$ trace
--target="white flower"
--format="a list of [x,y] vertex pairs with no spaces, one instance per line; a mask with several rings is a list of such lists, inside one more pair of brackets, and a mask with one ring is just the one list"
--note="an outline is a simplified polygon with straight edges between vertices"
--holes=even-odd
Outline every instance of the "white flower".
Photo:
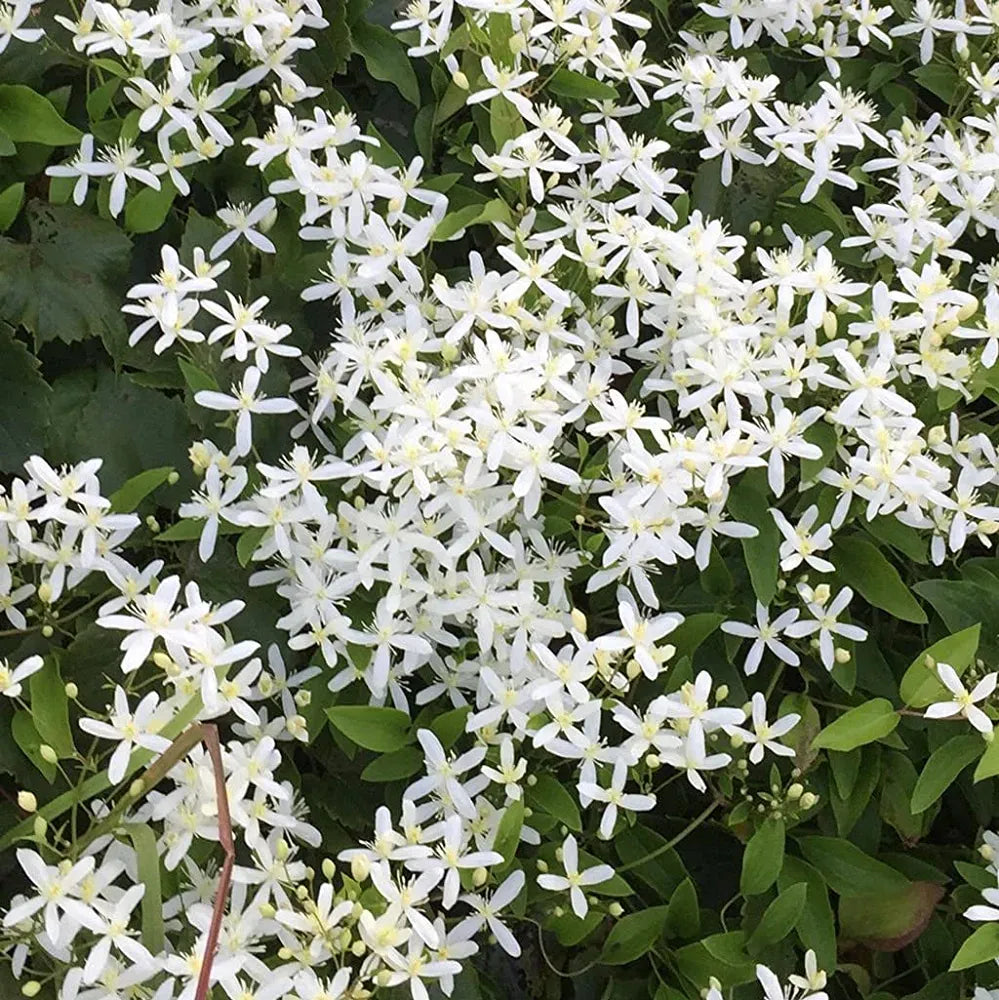
[[164,720],[164,713],[156,713],[159,706],[159,694],[153,690],[144,696],[132,713],[129,707],[127,694],[121,686],[115,686],[114,707],[108,724],[88,717],[81,719],[79,724],[81,729],[102,739],[118,741],[108,766],[108,778],[114,784],[120,782],[125,774],[133,746],[140,747],[159,754],[168,747],[170,741],[155,733]]
[[258,250],[265,253],[276,253],[276,248],[272,241],[260,232],[258,228],[276,208],[276,199],[268,196],[252,208],[244,203],[226,206],[217,213],[219,218],[230,230],[215,242],[209,252],[210,259],[214,260],[222,255],[242,237]]
[[926,709],[924,716],[928,718],[943,718],[962,716],[968,720],[974,728],[984,734],[991,734],[993,730],[992,720],[975,704],[987,700],[996,689],[999,673],[991,672],[984,676],[969,693],[964,686],[954,668],[946,663],[938,662],[935,667],[939,679],[954,696],[951,701],[933,703]]
[[537,881],[542,888],[555,892],[569,891],[573,912],[581,919],[586,916],[588,909],[584,888],[606,882],[614,876],[614,871],[611,866],[603,864],[595,865],[580,871],[579,866],[578,846],[574,836],[570,833],[564,841],[562,847],[562,864],[565,872],[564,876],[545,873],[538,876]]
[[580,781],[577,786],[578,792],[581,799],[585,796],[588,800],[606,803],[599,827],[600,836],[604,839],[609,839],[613,832],[617,819],[619,809],[631,811],[646,811],[652,809],[656,803],[655,795],[651,795],[623,792],[628,776],[628,767],[626,762],[622,760],[614,764],[610,784],[606,787],[587,781]]
[[769,622],[769,611],[761,602],[756,603],[756,626],[750,625],[735,621],[722,622],[721,630],[729,634],[754,640],[747,655],[743,668],[747,676],[754,674],[760,665],[764,649],[768,649],[783,662],[791,666],[797,666],[800,661],[798,655],[778,638],[798,618],[800,613],[797,609],[789,609],[781,613],[773,622]]
[[775,741],[784,735],[794,728],[800,720],[800,716],[794,712],[782,717],[772,724],[767,723],[766,718],[767,709],[765,695],[761,692],[755,692],[751,698],[753,731],[734,726],[733,732],[740,735],[752,748],[748,757],[752,763],[757,764],[763,759],[765,749],[779,756],[794,756],[795,750]]
[[29,657],[22,661],[12,670],[6,659],[0,659],[0,694],[10,698],[18,698],[22,692],[22,682],[43,668],[44,662],[42,656],[36,655]]

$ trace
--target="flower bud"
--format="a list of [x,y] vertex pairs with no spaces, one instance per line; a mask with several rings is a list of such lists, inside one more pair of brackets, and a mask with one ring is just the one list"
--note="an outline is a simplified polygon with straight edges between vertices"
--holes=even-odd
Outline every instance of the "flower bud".
[[749,234],[753,236],[757,235],[761,232],[762,228],[762,224],[760,220],[754,220],[750,223],[749,230]]
[[822,323],[824,332],[827,338],[831,340],[836,336],[838,324],[838,319],[836,314],[830,311],[826,311],[823,317]]
[[716,702],[722,702],[729,696],[729,687],[725,684],[720,684],[715,690],[715,698]]
[[294,699],[296,706],[300,708],[306,708],[311,704],[312,696],[312,692],[305,689],[303,689],[296,692]]
[[30,998],[36,997],[41,990],[41,982],[34,980],[32,980],[25,983],[21,988],[21,992],[23,996]]
[[553,915],[557,918],[561,918],[565,913],[565,909],[561,906],[556,906],[553,910]]
[[29,813],[34,813],[37,808],[37,798],[32,792],[25,790],[20,790],[17,795],[17,804],[22,811]]
[[145,792],[145,782],[141,779],[137,779],[131,783],[129,790],[129,795],[133,798],[138,798]]
[[546,861],[540,858],[536,859],[536,866],[539,872],[545,873],[549,871],[549,867]]
[[325,858],[322,863],[322,871],[325,878],[331,881],[334,877],[336,872],[336,866],[334,861],[330,858]]
[[812,792],[806,792],[801,796],[800,801],[801,807],[806,810],[810,809],[815,805],[819,798]]
[[817,603],[824,604],[830,599],[831,590],[828,584],[822,583],[815,587],[814,592],[814,599]]
[[629,680],[635,680],[641,673],[641,667],[636,659],[632,658],[628,662],[626,666],[626,673]]
[[985,843],[983,843],[979,848],[979,853],[982,858],[987,861],[991,861],[994,856],[994,851],[992,847]]
[[261,916],[265,919],[273,919],[276,915],[276,910],[274,906],[268,902],[265,902],[260,904],[258,908]]
[[272,96],[267,90],[263,90],[259,92],[258,98],[261,104],[266,107],[272,102]]
[[795,782],[790,785],[787,790],[787,796],[788,800],[795,801],[801,798],[804,792],[804,788],[802,784],[798,782]]
[[179,481],[180,477],[179,473],[175,470],[171,470],[167,477],[167,481],[168,485],[176,485]]
[[363,883],[368,877],[370,873],[370,863],[366,856],[358,855],[351,860],[351,875],[354,880],[359,883]]
[[571,619],[574,628],[581,633],[586,634],[588,623],[585,615],[579,608],[573,608],[571,612]]
[[46,834],[48,824],[45,818],[41,815],[36,815],[33,824],[33,832],[36,839],[43,840]]
[[39,753],[44,761],[50,764],[56,764],[58,761],[58,755],[54,749],[49,744],[41,744],[39,747]]
[[841,647],[837,647],[834,652],[834,659],[837,664],[845,664],[851,661],[851,654],[848,649]]
[[452,81],[460,90],[468,90],[470,85],[467,76],[460,69],[452,74]]
[[276,223],[278,216],[277,208],[275,206],[258,224],[258,228],[261,233],[266,233],[270,231]]
[[64,689],[66,697],[70,700],[74,700],[78,697],[79,691],[78,686],[73,682],[67,682]]
[[483,867],[477,867],[472,874],[472,881],[474,886],[478,888],[484,885],[488,878],[488,871]]
[[970,300],[963,303],[958,310],[957,316],[960,321],[965,321],[975,314],[979,307],[979,300],[972,295]]
[[608,911],[611,916],[616,918],[621,916],[624,912],[623,906],[619,902],[615,901],[608,906]]
[[388,987],[391,981],[392,974],[389,969],[381,969],[376,976],[376,982],[378,986],[384,988]]
[[350,947],[351,953],[356,957],[362,957],[366,951],[366,946],[364,940],[355,940]]

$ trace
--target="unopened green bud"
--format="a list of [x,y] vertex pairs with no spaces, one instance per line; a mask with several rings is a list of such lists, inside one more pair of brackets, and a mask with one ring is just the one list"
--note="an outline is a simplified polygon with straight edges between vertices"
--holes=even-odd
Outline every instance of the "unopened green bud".
[[129,790],[129,795],[133,798],[138,798],[145,792],[145,782],[141,779],[137,779],[131,783]]
[[611,916],[616,918],[621,916],[624,912],[623,906],[619,902],[615,901],[608,906],[608,911]]
[[39,753],[44,761],[50,764],[56,764],[58,761],[58,755],[54,749],[49,744],[41,744],[39,747]]
[[20,790],[17,795],[17,804],[22,811],[29,813],[34,813],[37,808],[37,798],[32,792],[25,790]]
[[25,983],[21,988],[21,992],[23,996],[30,998],[36,997],[41,990],[41,982],[34,980],[32,980]]
[[50,624],[45,624],[41,630],[43,637],[47,639],[52,637],[54,633],[54,627]]
[[802,784],[797,781],[789,786],[787,793],[787,798],[792,801],[800,799],[804,792],[804,788]]
[[847,649],[842,647],[838,647],[835,649],[834,656],[835,662],[839,664],[845,664],[851,661],[851,652]]
[[812,808],[818,800],[818,798],[813,792],[806,792],[801,796],[800,803],[803,809],[807,810]]
[[351,953],[356,957],[362,957],[366,951],[366,943],[362,940],[355,940],[350,947]]
[[331,881],[334,877],[336,872],[336,866],[334,860],[327,858],[322,861],[322,871],[325,878]]
[[48,824],[45,818],[41,815],[36,815],[33,822],[33,832],[36,839],[41,840],[45,838]]
[[79,691],[78,686],[73,682],[67,682],[64,689],[66,697],[70,700],[74,700],[78,697]]
[[172,470],[168,475],[167,480],[168,485],[176,485],[180,478],[179,474],[176,470]]
[[488,871],[483,867],[478,867],[473,871],[472,878],[472,882],[475,887],[480,887],[484,885],[488,878]]

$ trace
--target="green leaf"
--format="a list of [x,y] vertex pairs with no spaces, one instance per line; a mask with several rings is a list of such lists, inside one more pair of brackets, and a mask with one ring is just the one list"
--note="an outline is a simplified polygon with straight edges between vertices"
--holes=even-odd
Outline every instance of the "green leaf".
[[382,706],[337,705],[326,709],[326,714],[330,721],[341,733],[358,746],[377,752],[392,752],[400,749],[413,741],[414,737],[410,731],[410,719],[406,713],[396,709]]
[[953,972],[963,970],[999,958],[999,924],[993,923],[986,923],[974,931],[963,943],[950,965],[949,971]]
[[842,937],[856,941],[873,950],[891,952],[900,950],[918,938],[930,921],[936,904],[943,895],[943,887],[932,882],[914,882],[906,887],[892,891],[841,898],[839,906],[839,920]]
[[236,544],[236,555],[240,566],[245,568],[252,560],[253,555],[267,531],[266,527],[249,527],[241,533]]
[[419,108],[421,102],[418,82],[404,44],[387,28],[360,20],[352,25],[351,33],[354,51],[361,55],[371,76],[378,80],[393,84],[407,101]]
[[601,82],[587,75],[560,67],[548,80],[546,90],[563,97],[580,100],[594,99],[603,101],[616,99],[618,95],[616,88],[606,83]]
[[507,805],[497,827],[493,845],[493,849],[504,857],[504,863],[500,866],[500,870],[506,869],[514,860],[519,842],[525,814],[524,804],[516,799]]
[[941,639],[920,653],[907,669],[900,684],[900,695],[907,705],[920,708],[926,707],[934,702],[949,699],[947,690],[938,677],[934,668],[927,665],[927,656],[935,663],[942,662],[949,664],[960,677],[973,660],[979,646],[981,625],[975,624],[967,628]]
[[435,734],[445,750],[451,749],[465,731],[466,721],[470,710],[468,706],[462,706],[436,716],[431,722],[429,727]]
[[665,931],[668,936],[690,939],[696,937],[700,929],[700,913],[696,888],[692,880],[688,877],[675,890],[669,901],[665,926]]
[[553,915],[545,921],[545,927],[553,932],[562,946],[567,948],[575,946],[587,938],[603,920],[604,914],[596,908],[591,908],[582,920],[578,918],[570,911],[565,912],[562,916],[557,917]]
[[631,962],[648,952],[663,934],[668,916],[668,906],[662,905],[622,916],[615,924],[604,943],[599,960],[602,965],[623,965]]
[[165,177],[160,179],[160,188],[145,187],[129,198],[125,208],[125,230],[135,233],[147,233],[156,231],[162,227],[178,192],[170,179]]
[[13,223],[19,214],[24,201],[25,186],[23,182],[17,182],[10,185],[0,193],[0,232],[5,232]]
[[837,430],[831,425],[820,420],[807,428],[804,433],[804,437],[807,442],[820,448],[822,454],[818,459],[801,458],[801,479],[804,484],[816,479],[820,471],[828,466],[835,453],[838,440]]
[[777,879],[783,866],[785,845],[785,828],[782,820],[767,818],[756,831],[747,844],[743,857],[740,885],[740,891],[745,895],[755,895],[766,891]]
[[980,756],[985,748],[985,742],[980,736],[968,735],[955,735],[931,754],[918,778],[912,797],[911,806],[913,814],[918,814],[924,811],[940,798],[965,767]]
[[911,74],[922,86],[948,104],[953,102],[958,87],[962,86],[961,80],[952,66],[936,62],[914,68]]
[[72,206],[56,206],[33,200],[24,209],[31,237],[26,243],[0,238],[0,272],[5,276],[0,285],[0,316],[13,326],[23,325],[34,335],[36,346],[57,339],[67,343],[126,329],[120,310],[132,243],[113,225]]
[[999,619],[999,592],[988,590],[970,581],[942,580],[924,580],[912,586],[914,591],[929,602],[951,632],[969,628],[977,623],[984,623],[994,632]]
[[831,557],[841,577],[872,605],[886,611],[894,617],[919,624],[927,623],[928,619],[897,571],[874,545],[857,536],[837,537]]
[[994,739],[987,743],[985,751],[976,767],[973,778],[975,783],[985,779],[999,775],[999,740]]
[[51,390],[39,373],[40,362],[9,330],[0,325],[0,469],[9,472],[18,470],[31,455],[45,450],[45,432],[49,422]]
[[753,590],[758,600],[769,607],[777,593],[778,569],[778,558],[780,535],[776,525],[768,511],[765,496],[752,486],[745,473],[729,494],[728,509],[736,520],[755,526],[758,530],[757,537],[740,539]]
[[795,926],[805,907],[808,887],[805,882],[793,884],[782,891],[768,906],[747,943],[747,951],[757,952],[785,938]]
[[494,199],[487,202],[463,206],[448,213],[437,225],[432,238],[433,242],[441,242],[451,239],[472,225],[501,221],[509,221],[509,209],[501,199]]
[[362,781],[377,783],[382,783],[407,778],[419,772],[423,768],[424,760],[422,752],[415,747],[407,746],[393,752],[381,755],[364,768],[360,776]]
[[508,141],[516,138],[524,132],[523,120],[517,108],[502,95],[491,98],[489,105],[489,120],[490,132],[498,152]]
[[219,391],[219,385],[214,377],[182,357],[178,357],[177,361],[185,381],[192,392],[205,391]]
[[711,935],[699,942],[685,946],[674,953],[674,958],[681,973],[698,986],[706,986],[710,977],[718,978],[725,990],[755,980],[755,964],[745,952],[746,934],[740,930]]
[[160,865],[156,834],[149,825],[130,823],[123,826],[135,850],[138,882],[146,886],[141,902],[142,931],[141,935],[142,943],[154,955],[160,954],[165,946],[165,942]]
[[167,481],[169,477],[175,470],[170,466],[146,470],[130,478],[116,491],[110,497],[112,510],[119,513],[132,513],[144,499],[157,488]]
[[11,732],[17,745],[25,755],[35,766],[50,784],[54,781],[57,773],[56,765],[45,760],[40,755],[39,748],[43,742],[36,729],[30,712],[23,710],[19,710],[14,714],[11,724]]
[[35,143],[47,146],[74,145],[82,139],[82,132],[65,122],[48,99],[28,86],[3,83],[0,87],[0,128],[15,143]]
[[898,725],[900,718],[890,702],[882,698],[878,698],[850,710],[825,727],[816,737],[812,744],[812,749],[828,749],[843,752],[849,751],[882,738],[892,732]]
[[68,701],[63,680],[60,673],[58,659],[53,655],[46,657],[43,667],[29,678],[30,709],[35,728],[42,741],[52,747],[60,758],[64,759],[72,756],[75,752],[72,731],[70,727]]
[[554,817],[574,832],[581,832],[582,826],[580,814],[575,799],[565,786],[549,774],[539,773],[535,784],[527,787],[525,794],[529,805],[538,810]]
[[836,963],[836,935],[833,913],[824,879],[814,867],[796,857],[787,855],[778,883],[781,892],[799,882],[806,883],[807,889],[805,905],[795,925],[798,936],[803,946],[816,952],[820,969],[833,968]]
[[100,443],[100,452],[103,462],[100,473],[102,487],[109,492],[115,491],[130,478],[148,469],[170,465],[179,469],[189,467],[188,451],[192,432],[181,399],[138,385],[129,377],[95,365],[90,365],[57,378],[53,384],[53,401],[50,408],[52,422],[45,456],[52,462],[66,463],[77,462],[93,456],[95,441]]
[[910,882],[901,873],[870,856],[851,842],[842,839],[823,836],[809,836],[798,839],[798,843],[807,861],[818,870],[830,888],[841,896],[856,895],[865,892],[893,891],[907,886]]
[[694,653],[707,638],[716,631],[727,616],[722,614],[711,612],[702,612],[687,616],[674,631],[670,633],[668,641],[676,650],[671,662],[677,662],[685,657],[692,657]]

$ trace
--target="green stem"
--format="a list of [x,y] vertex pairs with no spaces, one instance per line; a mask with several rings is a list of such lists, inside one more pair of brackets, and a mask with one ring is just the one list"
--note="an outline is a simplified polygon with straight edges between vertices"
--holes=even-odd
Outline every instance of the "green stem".
[[[112,786],[106,772],[102,772],[42,806],[38,811],[5,833],[0,839],[0,851],[6,850],[19,840],[33,838],[35,817],[40,816],[50,822],[81,802],[93,797]],[[202,707],[200,694],[193,697],[164,729],[163,734],[165,738],[174,739],[192,723]],[[157,754],[147,750],[137,750],[131,755],[125,778],[129,778],[142,768],[147,767]],[[127,803],[133,799],[126,797]]]
[[720,799],[716,799],[692,820],[675,836],[651,852],[616,869],[619,874],[655,859],[673,848],[707,820],[714,811],[722,804]]

